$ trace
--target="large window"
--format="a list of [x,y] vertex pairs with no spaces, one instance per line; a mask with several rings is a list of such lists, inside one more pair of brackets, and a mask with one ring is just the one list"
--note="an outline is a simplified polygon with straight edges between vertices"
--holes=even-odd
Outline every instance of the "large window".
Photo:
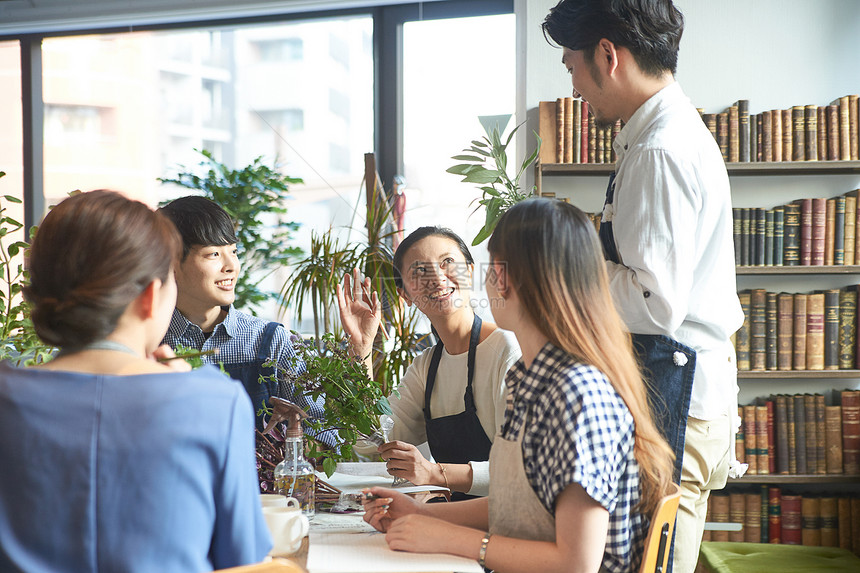
[[[23,205],[6,201],[3,197],[8,195],[19,198],[23,196],[23,128],[21,82],[21,55],[18,41],[10,42],[0,42],[0,127],[0,172],[4,172],[6,176],[0,177],[0,205],[8,210],[3,214],[20,222],[24,221]],[[2,237],[2,243],[7,246],[11,241],[23,240],[24,236],[23,230],[13,237]]]
[[[403,151],[407,201],[406,233],[424,225],[441,225],[451,228],[469,244],[483,225],[483,210],[471,215],[477,205],[472,203],[482,193],[474,184],[459,183],[459,177],[446,173],[446,169],[455,163],[451,158],[484,133],[478,118],[485,115],[513,114],[515,107],[515,43],[514,15],[501,15],[412,22],[404,24],[403,37]],[[483,265],[488,259],[485,243],[472,249],[476,264],[474,297],[479,303],[486,300],[483,282]],[[491,318],[485,304],[477,309],[486,318]],[[517,157],[512,141],[508,157]]]

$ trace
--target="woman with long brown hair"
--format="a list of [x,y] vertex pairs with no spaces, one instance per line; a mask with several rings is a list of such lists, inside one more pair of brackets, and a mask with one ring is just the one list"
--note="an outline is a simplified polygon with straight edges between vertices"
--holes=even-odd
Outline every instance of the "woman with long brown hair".
[[556,200],[532,199],[513,206],[500,220],[488,246],[492,258],[486,287],[498,326],[516,333],[523,355],[506,376],[509,393],[504,427],[494,442],[490,460],[490,497],[454,504],[421,505],[388,489],[373,488],[380,499],[367,502],[365,520],[386,533],[393,549],[423,552],[447,552],[474,558],[495,571],[632,571],[638,569],[651,512],[671,484],[672,454],[650,418],[643,381],[632,354],[630,338],[612,302],[598,238],[587,216],[574,206]]

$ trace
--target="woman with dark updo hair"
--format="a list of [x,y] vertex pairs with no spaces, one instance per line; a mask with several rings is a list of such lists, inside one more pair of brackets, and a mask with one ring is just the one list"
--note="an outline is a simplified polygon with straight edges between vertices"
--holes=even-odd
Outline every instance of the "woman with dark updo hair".
[[32,322],[39,337],[61,350],[51,362],[27,369],[0,363],[0,571],[205,571],[261,561],[272,544],[262,517],[254,463],[253,410],[244,389],[209,365],[192,372],[186,362],[175,359],[170,347],[160,346],[177,298],[173,270],[182,250],[180,238],[170,221],[141,203],[110,191],[94,191],[69,197],[49,212],[35,236],[29,258],[31,282],[23,293],[32,306]]

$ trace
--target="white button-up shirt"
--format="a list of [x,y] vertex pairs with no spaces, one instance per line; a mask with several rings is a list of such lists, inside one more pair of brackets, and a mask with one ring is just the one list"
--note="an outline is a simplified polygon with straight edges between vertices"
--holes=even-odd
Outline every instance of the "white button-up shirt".
[[663,334],[697,350],[697,361],[689,415],[706,421],[726,414],[737,399],[736,364],[730,337],[743,323],[743,314],[736,292],[730,187],[727,173],[719,148],[694,107],[675,82],[645,101],[619,133],[614,144],[617,157],[613,206],[605,211],[602,219],[611,221],[621,265],[607,261],[612,295],[629,330],[637,334]]

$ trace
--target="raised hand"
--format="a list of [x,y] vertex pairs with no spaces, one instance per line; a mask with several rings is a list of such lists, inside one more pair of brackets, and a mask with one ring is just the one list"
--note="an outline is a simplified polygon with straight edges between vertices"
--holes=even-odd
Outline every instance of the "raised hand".
[[376,291],[371,292],[371,283],[370,278],[360,279],[360,273],[358,269],[353,269],[352,273],[348,273],[344,277],[342,285],[337,285],[336,290],[337,298],[342,325],[349,338],[351,349],[354,355],[364,358],[371,352],[372,346],[381,321],[381,308]]

